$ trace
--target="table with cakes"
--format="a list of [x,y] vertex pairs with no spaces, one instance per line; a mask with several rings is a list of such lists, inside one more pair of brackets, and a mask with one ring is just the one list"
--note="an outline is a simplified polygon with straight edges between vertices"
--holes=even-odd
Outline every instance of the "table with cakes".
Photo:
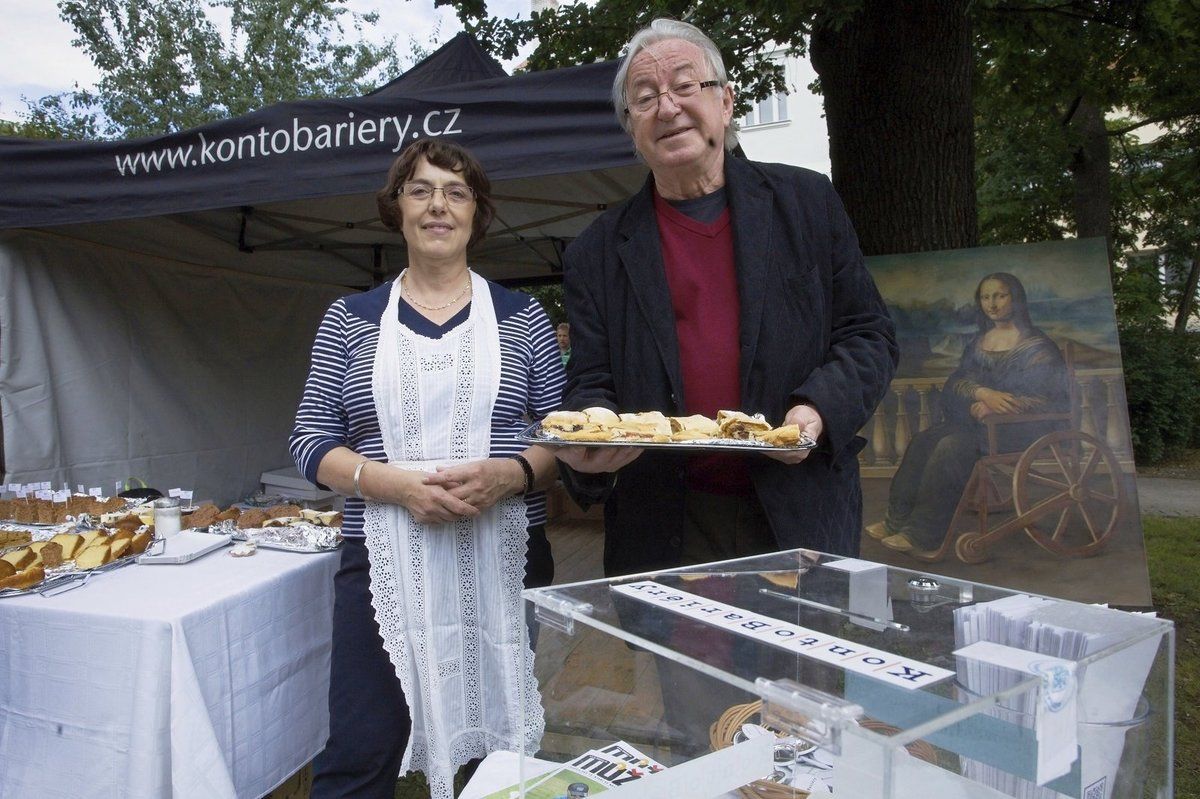
[[67,502],[24,497],[0,502],[0,603],[0,796],[249,797],[266,795],[314,757],[326,741],[333,574],[337,568],[338,517],[289,506],[246,510],[208,505],[183,509],[178,531],[164,538],[155,531],[153,510],[129,507],[125,501],[73,496]]

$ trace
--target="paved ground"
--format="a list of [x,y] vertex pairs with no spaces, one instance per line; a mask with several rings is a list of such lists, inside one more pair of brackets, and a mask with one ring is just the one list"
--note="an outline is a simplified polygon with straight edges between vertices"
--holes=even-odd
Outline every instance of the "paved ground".
[[1191,517],[1200,517],[1200,481],[1187,479],[1138,477],[1137,481],[1138,495],[1141,513],[1148,516]]

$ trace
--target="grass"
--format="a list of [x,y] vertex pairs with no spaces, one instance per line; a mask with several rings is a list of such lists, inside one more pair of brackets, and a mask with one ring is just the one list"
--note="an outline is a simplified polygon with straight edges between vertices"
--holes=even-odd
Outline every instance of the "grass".
[[1200,529],[1200,519],[1144,517],[1143,522],[1154,606],[1161,616],[1172,620],[1176,626],[1175,717],[1175,795],[1181,797],[1200,797],[1200,714],[1196,711],[1200,697]]

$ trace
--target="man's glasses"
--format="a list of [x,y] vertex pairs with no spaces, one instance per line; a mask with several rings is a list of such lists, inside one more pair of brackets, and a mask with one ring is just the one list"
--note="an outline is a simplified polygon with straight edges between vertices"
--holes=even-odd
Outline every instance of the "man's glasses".
[[455,205],[464,205],[475,199],[475,193],[472,188],[463,184],[450,184],[446,186],[437,187],[421,182],[408,182],[403,184],[397,192],[397,196],[402,196],[417,202],[429,201],[436,191],[441,191],[446,202]]
[[660,98],[664,95],[669,95],[676,100],[687,98],[697,95],[702,89],[718,86],[720,81],[714,80],[700,81],[690,80],[678,84],[662,92],[645,92],[635,97],[625,109],[626,113],[646,114],[657,108]]

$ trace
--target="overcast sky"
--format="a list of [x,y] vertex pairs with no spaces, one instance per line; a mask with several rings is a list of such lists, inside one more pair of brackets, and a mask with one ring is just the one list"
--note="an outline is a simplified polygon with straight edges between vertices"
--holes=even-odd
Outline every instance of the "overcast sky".
[[[72,89],[77,82],[81,87],[93,87],[99,76],[86,55],[71,46],[75,34],[73,28],[59,18],[55,0],[7,0],[0,50],[0,118],[14,121],[25,108],[21,96],[34,99]],[[437,30],[439,43],[445,42],[462,28],[449,8],[434,9],[432,0],[409,0],[385,3],[378,0],[349,0],[348,7],[355,12],[380,11],[379,24],[367,31],[369,40],[381,42],[391,35],[396,38],[398,52],[403,56],[411,36],[419,43],[428,44]],[[528,14],[528,0],[491,0],[488,7],[493,13]]]

